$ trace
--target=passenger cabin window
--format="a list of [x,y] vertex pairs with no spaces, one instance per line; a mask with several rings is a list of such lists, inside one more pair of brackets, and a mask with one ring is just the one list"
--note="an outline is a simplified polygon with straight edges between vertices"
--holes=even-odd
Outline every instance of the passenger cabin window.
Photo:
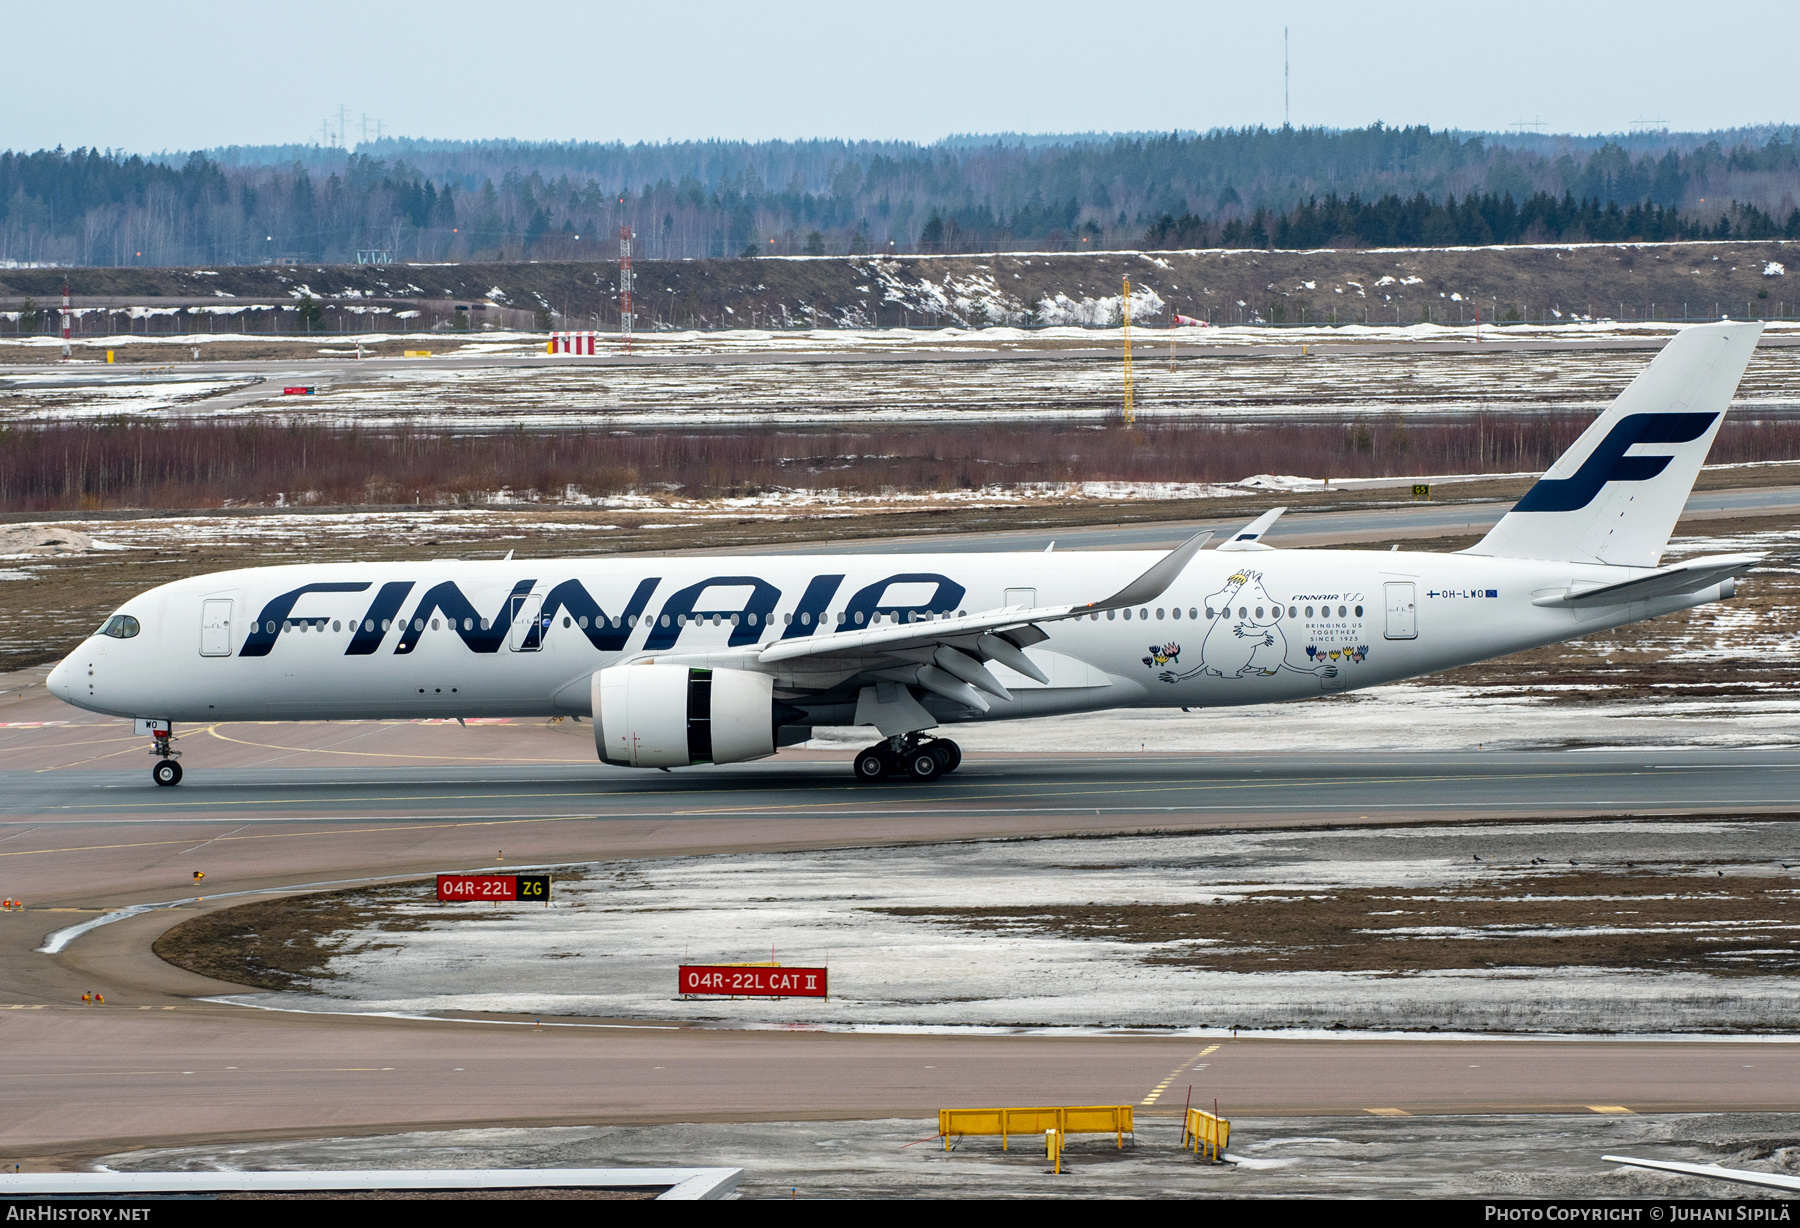
[[122,639],[136,637],[140,632],[141,626],[138,620],[132,616],[119,614],[113,616],[105,622],[96,634]]

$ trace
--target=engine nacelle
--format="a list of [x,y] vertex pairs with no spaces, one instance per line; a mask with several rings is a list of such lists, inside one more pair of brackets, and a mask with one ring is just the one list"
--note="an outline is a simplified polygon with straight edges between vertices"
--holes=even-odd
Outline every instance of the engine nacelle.
[[593,722],[600,759],[612,765],[654,768],[741,762],[774,754],[776,721],[794,710],[774,701],[772,676],[738,670],[713,670],[666,664],[617,665],[594,673],[591,684]]

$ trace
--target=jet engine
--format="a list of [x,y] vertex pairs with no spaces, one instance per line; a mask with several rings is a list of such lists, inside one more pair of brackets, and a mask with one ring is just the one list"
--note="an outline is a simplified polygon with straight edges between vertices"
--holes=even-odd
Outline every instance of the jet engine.
[[772,676],[738,670],[715,670],[668,664],[619,665],[595,672],[591,681],[593,723],[600,759],[612,765],[656,768],[741,762],[773,755],[776,748],[776,726],[804,716],[802,711],[774,700]]

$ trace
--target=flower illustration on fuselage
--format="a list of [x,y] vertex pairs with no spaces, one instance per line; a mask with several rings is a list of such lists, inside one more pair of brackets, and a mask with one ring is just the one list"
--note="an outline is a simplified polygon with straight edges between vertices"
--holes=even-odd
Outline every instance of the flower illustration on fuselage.
[[1180,645],[1170,641],[1161,646],[1149,646],[1147,650],[1150,655],[1143,658],[1143,663],[1148,667],[1154,668],[1171,662],[1179,664]]

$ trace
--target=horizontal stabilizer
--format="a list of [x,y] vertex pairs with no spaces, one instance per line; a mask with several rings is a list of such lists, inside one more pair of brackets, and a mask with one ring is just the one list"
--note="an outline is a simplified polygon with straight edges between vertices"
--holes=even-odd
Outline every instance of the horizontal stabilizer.
[[1692,559],[1641,577],[1616,583],[1582,588],[1572,587],[1565,592],[1536,597],[1533,605],[1551,607],[1589,607],[1619,605],[1662,597],[1699,592],[1745,572],[1767,556],[1760,554],[1735,554]]

